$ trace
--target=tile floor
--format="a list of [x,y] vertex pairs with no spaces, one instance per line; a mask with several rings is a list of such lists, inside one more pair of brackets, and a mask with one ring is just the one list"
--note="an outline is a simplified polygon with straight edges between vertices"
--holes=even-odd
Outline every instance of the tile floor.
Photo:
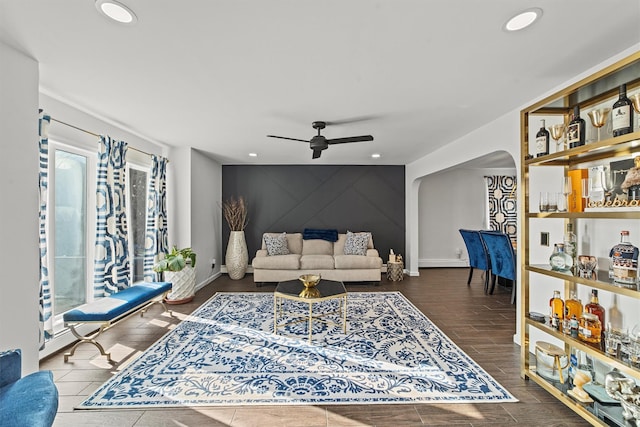
[[91,345],[83,344],[68,363],[64,363],[62,353],[55,354],[41,362],[41,369],[52,369],[60,394],[60,405],[54,426],[164,427],[229,426],[240,427],[301,426],[420,426],[424,425],[499,426],[516,424],[526,426],[583,426],[589,424],[534,383],[521,379],[519,375],[519,347],[512,342],[515,329],[516,306],[509,304],[510,292],[498,288],[494,295],[484,295],[481,272],[475,272],[471,287],[466,286],[468,269],[420,269],[420,277],[407,277],[401,282],[389,282],[383,277],[381,286],[361,285],[348,285],[348,291],[400,291],[483,368],[519,399],[519,403],[358,405],[308,406],[260,406],[133,410],[73,410],[83,399],[216,292],[273,292],[274,286],[255,287],[250,274],[240,281],[232,281],[225,274],[198,292],[194,301],[188,304],[172,306],[174,317],[163,316],[160,306],[152,307],[144,317],[134,314],[105,333],[101,340],[116,362],[112,367]]

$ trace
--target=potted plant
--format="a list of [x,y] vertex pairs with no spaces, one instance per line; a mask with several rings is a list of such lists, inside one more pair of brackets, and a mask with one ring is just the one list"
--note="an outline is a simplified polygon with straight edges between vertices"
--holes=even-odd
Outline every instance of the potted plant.
[[165,302],[172,304],[180,304],[190,302],[195,297],[195,282],[196,276],[195,271],[196,259],[196,255],[191,248],[178,249],[177,246],[173,246],[171,252],[165,254],[163,259],[154,265],[153,270],[163,274],[164,280],[172,283],[172,290],[165,299]]
[[230,234],[225,259],[225,264],[229,277],[234,280],[238,280],[243,278],[248,267],[248,254],[244,232],[247,222],[247,217],[248,213],[247,204],[243,197],[236,198],[233,197],[223,202],[222,206],[224,217],[230,229]]

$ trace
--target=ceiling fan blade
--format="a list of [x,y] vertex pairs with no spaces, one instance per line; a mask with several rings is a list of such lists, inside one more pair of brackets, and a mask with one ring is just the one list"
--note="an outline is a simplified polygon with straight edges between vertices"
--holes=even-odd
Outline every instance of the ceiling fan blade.
[[373,120],[377,119],[381,116],[375,115],[365,115],[361,116],[357,116],[340,119],[336,120],[332,120],[326,121],[326,126],[333,125],[340,125],[353,123]]
[[326,140],[327,144],[339,144],[343,143],[360,142],[373,141],[373,136],[369,135],[362,135],[364,136],[359,136],[340,138]]
[[281,139],[291,140],[295,141],[299,141],[309,143],[309,140],[305,140],[294,138],[286,137],[271,135],[267,135],[267,137],[269,137]]
[[312,160],[313,159],[315,159],[320,157],[321,156],[321,152],[323,151],[320,150],[313,150]]

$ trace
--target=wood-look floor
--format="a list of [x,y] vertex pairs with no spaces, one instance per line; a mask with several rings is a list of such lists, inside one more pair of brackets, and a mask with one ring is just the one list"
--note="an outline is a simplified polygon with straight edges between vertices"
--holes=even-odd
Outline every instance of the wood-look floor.
[[383,277],[381,286],[347,285],[350,291],[384,291],[399,290],[471,357],[518,399],[518,403],[339,405],[317,406],[259,406],[132,410],[73,410],[75,406],[111,376],[137,356],[216,292],[271,292],[274,286],[255,287],[250,274],[240,281],[233,281],[224,275],[199,291],[192,303],[172,306],[175,318],[165,317],[159,305],[152,307],[144,317],[132,316],[107,331],[101,340],[117,363],[110,366],[92,345],[82,344],[69,363],[64,363],[62,353],[56,354],[41,362],[41,369],[52,369],[60,395],[60,404],[54,426],[155,426],[262,426],[408,426],[437,425],[498,426],[515,424],[530,426],[582,426],[588,424],[534,383],[519,378],[519,347],[512,342],[515,329],[516,308],[509,303],[511,293],[504,289],[496,289],[495,295],[484,295],[481,274],[477,271],[470,287],[466,285],[468,269],[421,269],[419,277],[407,277],[401,282],[389,282]]

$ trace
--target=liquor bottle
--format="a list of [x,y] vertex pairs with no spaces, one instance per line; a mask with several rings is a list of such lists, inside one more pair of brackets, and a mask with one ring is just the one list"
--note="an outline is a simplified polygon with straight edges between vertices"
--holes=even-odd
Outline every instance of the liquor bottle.
[[541,120],[541,126],[540,130],[536,133],[536,157],[538,157],[549,154],[549,138],[550,134],[545,127],[545,120]]
[[[577,266],[577,238],[573,230],[573,223],[568,223],[566,227],[566,231],[563,238],[564,251],[567,255],[571,257],[572,261],[572,267],[574,270]],[[575,314],[578,318],[582,311],[581,311]]]
[[613,135],[614,137],[633,132],[633,116],[632,103],[626,94],[626,84],[622,84],[619,88],[619,99],[613,104],[612,115],[612,123]]
[[569,299],[565,303],[565,319],[571,319],[575,316],[578,320],[583,312],[583,306],[580,300],[578,299],[575,291],[571,291]]
[[636,289],[638,262],[639,249],[629,242],[629,231],[623,230],[621,233],[620,243],[614,246],[610,251],[611,263],[611,274],[615,284]]
[[555,243],[554,246],[554,250],[550,257],[549,261],[551,266],[552,270],[566,273],[570,273],[573,266],[573,260],[569,255],[564,252],[564,243]]
[[564,302],[561,297],[560,291],[555,290],[553,296],[550,300],[550,319],[553,325],[554,319],[560,322],[564,319]]
[[570,148],[581,146],[585,144],[585,131],[586,127],[585,120],[580,117],[580,107],[577,105],[575,105],[573,111],[573,118],[569,124],[567,129],[568,141],[570,145]]
[[599,304],[598,296],[598,292],[596,289],[592,289],[591,294],[591,301],[585,305],[584,309],[585,313],[595,314],[598,318],[601,326],[602,332],[604,332],[604,325],[606,325],[605,320],[605,312],[604,307]]

